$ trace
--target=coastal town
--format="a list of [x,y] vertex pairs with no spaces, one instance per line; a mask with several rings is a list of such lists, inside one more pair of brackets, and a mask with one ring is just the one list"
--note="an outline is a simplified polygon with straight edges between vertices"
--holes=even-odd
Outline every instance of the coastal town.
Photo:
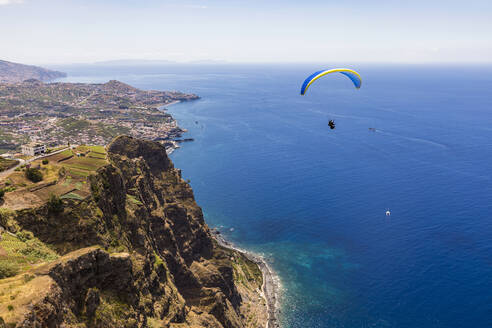
[[[165,106],[178,102],[199,99],[196,95],[178,92],[160,91],[144,91],[115,80],[102,84],[68,83],[44,83],[34,79],[30,79],[19,83],[0,83],[0,152],[5,157],[12,157],[26,148],[21,145],[38,144],[50,149],[71,144],[104,145],[110,142],[117,135],[124,134],[143,139],[163,142],[168,147],[176,146],[172,139],[178,138],[184,130],[180,129],[175,120],[164,110]],[[29,155],[24,150],[23,155]]]

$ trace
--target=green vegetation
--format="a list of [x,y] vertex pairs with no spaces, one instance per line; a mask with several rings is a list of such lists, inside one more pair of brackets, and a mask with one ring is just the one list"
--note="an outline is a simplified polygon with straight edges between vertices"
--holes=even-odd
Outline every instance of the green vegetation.
[[0,200],[2,200],[5,194],[5,190],[4,189],[0,189]]
[[109,125],[102,123],[97,123],[96,128],[97,134],[103,137],[104,138],[111,139],[119,135],[126,135],[130,134],[131,130],[131,129],[124,126],[118,125]]
[[73,155],[73,154],[72,150],[68,149],[66,150],[65,150],[58,154],[56,155],[61,155],[63,157],[67,157]]
[[129,317],[129,314],[132,313],[132,309],[130,305],[126,302],[117,296],[110,292],[105,291],[101,295],[101,304],[99,305],[93,318],[97,326],[101,327],[108,326],[118,326],[123,328],[136,326],[136,319]]
[[38,182],[43,180],[43,175],[39,169],[35,168],[26,168],[25,173],[26,178],[33,182]]
[[0,242],[0,250],[3,254],[0,258],[0,279],[1,279],[15,275],[30,268],[33,264],[55,260],[58,256],[57,254],[43,243],[33,236],[32,232],[26,231],[21,231],[14,235],[7,233],[2,234],[2,239]]
[[48,154],[49,154],[53,152],[59,151],[60,150],[66,147],[64,146],[61,147],[52,148],[48,148],[46,152]]
[[67,171],[69,172],[71,176],[78,178],[86,178],[91,175],[91,172],[86,170],[82,170],[74,168],[71,168]]
[[14,219],[14,214],[15,212],[7,208],[0,208],[0,225],[5,228],[16,227],[16,222]]
[[24,230],[22,230],[16,233],[17,238],[23,242],[25,242],[34,238],[34,234],[33,236],[32,232]]
[[154,251],[155,262],[154,263],[154,269],[156,269],[157,270],[161,265],[165,267],[166,267],[164,262],[160,256]]
[[3,188],[4,193],[11,192],[16,190],[16,187],[14,186],[9,186],[5,188]]
[[35,276],[31,274],[25,274],[24,273],[23,278],[24,283],[26,283],[30,281],[35,278]]
[[75,193],[71,192],[69,193],[68,193],[60,197],[62,199],[69,199],[82,200],[85,198]]
[[230,249],[220,248],[227,253],[228,258],[233,258],[232,265],[234,269],[234,280],[249,289],[250,284],[252,283],[257,285],[257,288],[261,288],[263,281],[263,275],[260,269],[257,264],[250,260],[244,255],[239,253],[233,253]]
[[[31,207],[39,205],[43,202],[47,202],[50,209],[50,214],[55,214],[63,210],[61,199],[69,199],[81,201],[87,198],[90,193],[89,186],[87,178],[95,173],[101,167],[108,164],[106,157],[105,147],[100,146],[79,146],[72,150],[68,149],[61,152],[42,159],[34,160],[28,167],[20,168],[19,172],[14,172],[10,174],[3,184],[0,184],[0,188],[6,193],[16,190],[16,194],[11,197],[5,197],[6,206],[15,206],[16,208]],[[34,205],[31,195],[35,195],[40,202]],[[51,193],[57,196],[57,201],[50,197]],[[83,153],[88,155],[84,157],[73,155]],[[42,182],[35,185],[34,183],[41,181]]]
[[139,205],[143,205],[143,203],[134,196],[130,194],[126,194],[127,200],[133,204]]
[[86,129],[91,125],[89,121],[85,120],[80,120],[72,118],[68,118],[60,120],[59,119],[58,126],[62,127],[65,131],[72,133],[73,132],[80,131],[84,129]]
[[15,276],[19,271],[19,266],[15,263],[13,262],[0,260],[0,279],[6,278],[8,277]]
[[63,162],[63,166],[67,168],[73,168],[81,170],[91,171],[95,171],[100,167],[106,164],[106,160],[97,158],[85,157],[73,157]]
[[17,160],[6,159],[2,157],[0,157],[0,172],[7,170],[13,167],[19,163]]
[[102,159],[106,159],[106,155],[102,153],[96,152],[89,152],[88,156],[94,158]]
[[104,146],[96,145],[94,146],[89,146],[89,149],[93,152],[99,153],[102,154],[106,154],[106,151]]
[[51,194],[47,203],[49,213],[52,214],[57,214],[63,211],[63,200],[55,195],[56,194]]

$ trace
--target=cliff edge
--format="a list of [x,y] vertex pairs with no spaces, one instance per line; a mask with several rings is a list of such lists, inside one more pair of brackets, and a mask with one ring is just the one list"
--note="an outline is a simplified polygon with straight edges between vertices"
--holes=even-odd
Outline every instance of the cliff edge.
[[[0,247],[0,285],[0,327],[216,327],[221,328],[266,327],[267,311],[261,289],[263,282],[262,274],[257,265],[240,253],[217,244],[204,221],[202,212],[195,202],[191,187],[181,178],[181,172],[174,167],[163,146],[158,143],[119,136],[107,148],[107,163],[87,178],[91,195],[82,200],[64,199],[54,204],[52,200],[38,207],[15,210],[3,210],[0,214],[0,223],[4,230]],[[7,249],[6,240],[11,245],[20,245],[15,256],[22,256],[30,246],[38,257],[23,270],[14,275],[2,270],[3,261],[14,255],[13,247]]]

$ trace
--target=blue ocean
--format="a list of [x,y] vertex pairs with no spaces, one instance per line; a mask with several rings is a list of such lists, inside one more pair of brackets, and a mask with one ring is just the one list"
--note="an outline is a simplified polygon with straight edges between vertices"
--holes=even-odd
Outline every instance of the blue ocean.
[[[360,91],[342,74],[326,77],[313,84],[305,96],[298,95],[303,79],[314,71],[335,65],[230,65],[182,65],[129,67],[105,66],[72,66],[60,68],[69,73],[68,81],[99,82],[117,79],[140,88],[192,92],[201,96],[201,100],[169,106],[169,111],[188,132],[185,137],[194,138],[171,155],[176,167],[181,168],[185,179],[190,179],[198,204],[202,207],[209,225],[217,228],[231,241],[242,247],[263,254],[278,274],[282,282],[280,318],[284,328],[305,327],[420,327],[492,327],[492,67],[466,66],[436,66],[366,65],[354,66],[364,78]],[[328,120],[335,120],[336,130],[327,126]]]

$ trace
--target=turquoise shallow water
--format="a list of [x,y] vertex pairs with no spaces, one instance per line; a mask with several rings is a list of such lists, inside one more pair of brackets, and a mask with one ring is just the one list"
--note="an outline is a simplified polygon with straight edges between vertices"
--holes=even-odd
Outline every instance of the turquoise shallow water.
[[[304,98],[298,95],[303,78],[320,67],[316,65],[230,66],[111,67],[80,66],[64,67],[72,81],[105,81],[115,78],[141,88],[189,91],[200,95],[202,100],[170,106],[170,111],[195,140],[173,153],[172,159],[189,179],[209,224],[220,229],[230,239],[241,246],[265,254],[283,281],[282,320],[285,327],[492,327],[492,321],[492,192],[492,127],[491,68],[478,67],[368,66],[357,67],[363,77],[363,87],[357,92],[344,76],[324,79],[312,87]],[[329,131],[328,119],[336,120],[337,128]],[[393,213],[389,218],[384,215],[387,208]]]

